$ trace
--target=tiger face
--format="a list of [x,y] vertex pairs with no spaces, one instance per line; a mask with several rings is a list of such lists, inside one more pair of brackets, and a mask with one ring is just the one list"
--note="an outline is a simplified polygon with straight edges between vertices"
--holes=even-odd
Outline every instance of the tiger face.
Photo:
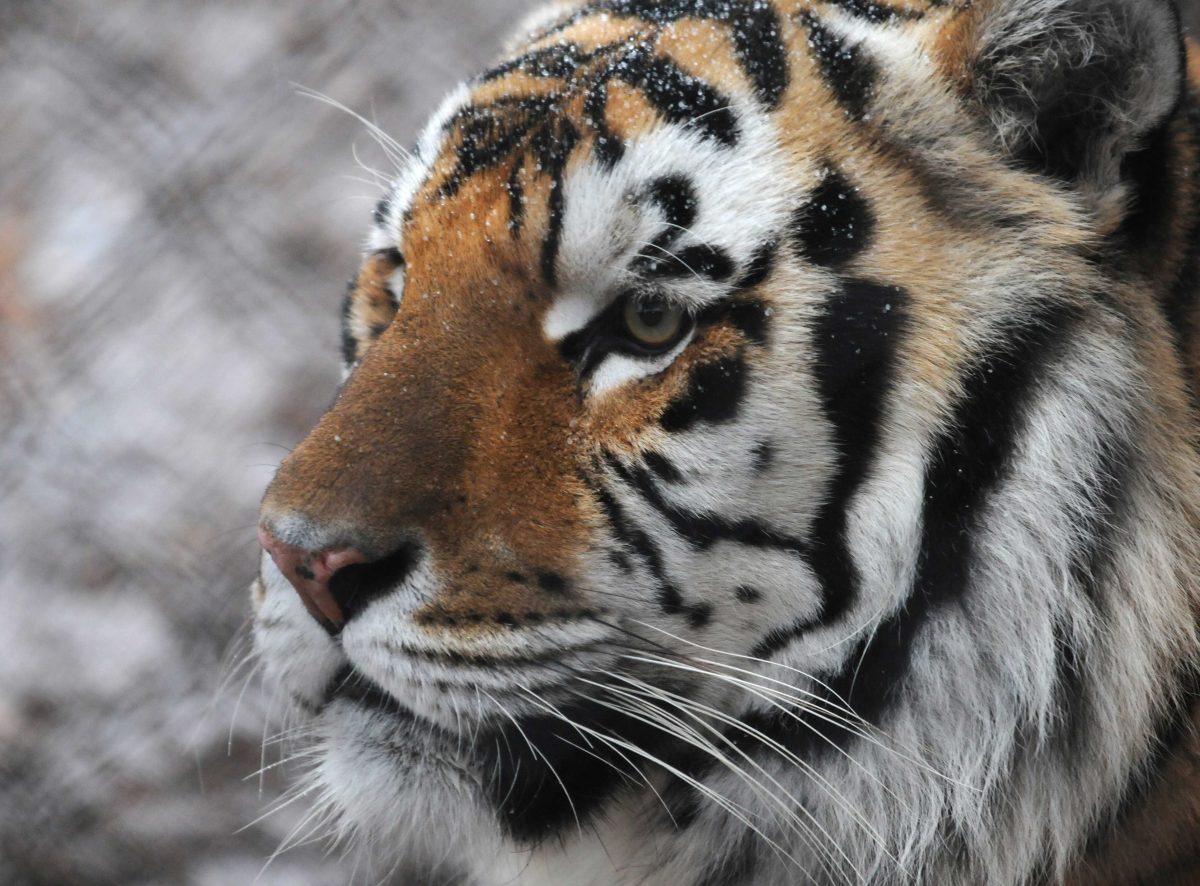
[[[343,307],[346,379],[334,405],[280,467],[261,505],[262,572],[254,588],[257,645],[270,671],[314,721],[317,781],[334,811],[411,863],[438,863],[486,882],[796,882],[891,882],[923,872],[1012,883],[1074,861],[1106,799],[1121,794],[1172,691],[1147,688],[1192,642],[1179,570],[1187,533],[1145,535],[1136,518],[1187,524],[1189,461],[1171,434],[1186,422],[1185,351],[1147,345],[1170,338],[1160,306],[1145,294],[1181,272],[1191,208],[1147,206],[1144,189],[1173,179],[1196,144],[1178,116],[1182,71],[1177,22],[1164,3],[992,0],[986,3],[595,0],[550,11],[513,55],[449,96],[376,213],[366,257]],[[1063,778],[1059,810],[1039,817],[1020,804],[1047,773],[1063,770],[1069,752],[1105,759],[1105,770]],[[1130,218],[1142,225],[1161,233],[1162,252],[1140,252]],[[1139,593],[1159,580],[1180,590],[1138,610]],[[1139,616],[1108,622],[1102,614],[1121,593]],[[1118,734],[1089,737],[1087,724],[1115,714]],[[1113,554],[1137,538],[1143,557]],[[625,860],[604,866],[609,842]],[[1140,664],[1115,666],[1122,647]],[[1097,685],[1076,675],[1085,658]]]

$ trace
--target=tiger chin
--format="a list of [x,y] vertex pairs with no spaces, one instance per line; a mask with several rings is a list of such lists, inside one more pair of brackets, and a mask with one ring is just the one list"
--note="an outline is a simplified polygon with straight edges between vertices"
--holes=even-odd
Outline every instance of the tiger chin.
[[262,572],[253,589],[256,647],[268,671],[308,719],[311,791],[332,818],[417,882],[723,885],[1200,882],[1200,749],[1195,738],[1200,580],[1199,126],[1195,54],[1166,0],[597,0],[556,6],[534,18],[509,56],[447,97],[375,212],[363,263],[343,304],[345,379],[333,407],[281,465],[261,504]]

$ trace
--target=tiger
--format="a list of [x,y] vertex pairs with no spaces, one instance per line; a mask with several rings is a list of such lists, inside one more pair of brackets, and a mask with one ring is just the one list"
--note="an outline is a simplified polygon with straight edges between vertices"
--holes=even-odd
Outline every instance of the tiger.
[[302,718],[307,766],[296,785],[331,831],[410,883],[731,886],[802,884],[1200,883],[1200,422],[1200,211],[1200,59],[1169,0],[572,0],[535,13],[494,66],[455,89],[438,108],[378,205],[342,314],[345,374],[333,405],[280,465],[261,502],[261,570],[252,587],[255,645],[266,671]]

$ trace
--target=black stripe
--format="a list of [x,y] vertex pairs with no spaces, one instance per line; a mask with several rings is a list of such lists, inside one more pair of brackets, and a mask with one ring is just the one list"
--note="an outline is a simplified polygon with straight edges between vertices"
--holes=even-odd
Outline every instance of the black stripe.
[[[896,373],[896,354],[907,323],[908,295],[902,288],[860,279],[847,279],[827,301],[813,331],[814,373],[824,412],[830,424],[831,443],[836,454],[834,470],[809,536],[809,562],[821,582],[824,604],[819,623],[829,623],[840,617],[858,597],[860,577],[846,538],[848,510],[875,461],[881,437],[881,425]],[[808,618],[769,633],[751,652],[757,657],[768,658],[814,625]]]
[[467,179],[479,172],[495,167],[522,147],[533,131],[544,132],[546,123],[550,118],[555,96],[523,96],[498,100],[487,106],[469,106],[459,111],[447,125],[447,131],[458,125],[460,129],[459,143],[455,152],[456,160],[455,167],[440,186],[439,193],[444,197],[454,196]]
[[651,253],[641,254],[631,265],[631,269],[643,276],[654,279],[669,279],[693,276],[705,277],[721,283],[733,274],[734,264],[726,252],[720,248],[703,244],[690,246],[676,251],[669,250],[666,245],[679,235],[672,229],[653,241],[658,250]]
[[703,310],[697,318],[698,323],[705,325],[729,322],[753,345],[762,345],[766,343],[771,314],[770,310],[763,302],[753,298],[738,298],[718,301]]
[[788,85],[790,75],[780,19],[772,4],[761,0],[600,0],[588,4],[536,36],[538,41],[558,33],[587,16],[605,12],[617,15],[636,17],[653,24],[667,24],[688,18],[714,20],[730,26],[736,57],[749,79],[753,82],[757,98],[771,109],[778,106]]
[[[1045,305],[1023,322],[1012,322],[996,346],[976,360],[963,380],[962,394],[947,425],[934,442],[925,474],[921,539],[912,591],[905,606],[882,623],[847,659],[842,669],[814,690],[834,706],[844,699],[863,720],[878,725],[907,678],[914,640],[936,611],[962,598],[968,592],[974,561],[974,540],[983,508],[1006,475],[1025,423],[1026,410],[1040,375],[1059,353],[1079,313],[1064,305]],[[781,712],[755,712],[747,719],[802,755],[818,753],[831,742],[840,748],[853,736],[847,729],[797,711],[801,724]]]
[[615,61],[608,70],[606,77],[621,80],[641,90],[660,116],[669,123],[681,125],[728,147],[736,146],[740,135],[737,118],[730,105],[730,99],[705,81],[684,71],[672,59],[654,54],[648,44],[637,44]]
[[869,108],[878,74],[876,63],[857,46],[849,44],[842,38],[827,28],[816,16],[809,12],[803,12],[797,16],[798,21],[808,29],[810,49],[827,84],[848,115],[855,120],[861,119]]
[[597,480],[581,475],[584,482],[595,494],[617,539],[639,556],[657,583],[657,596],[660,609],[668,615],[689,614],[692,608],[686,605],[682,594],[666,573],[661,553],[646,533],[632,522],[611,493]]
[[643,454],[643,459],[648,467],[653,473],[664,481],[670,483],[681,483],[683,478],[679,471],[667,457],[655,451],[649,451]]
[[373,218],[374,222],[377,227],[382,227],[385,223],[391,207],[391,194],[389,193],[378,200],[373,210]]
[[588,91],[583,102],[583,116],[595,134],[593,150],[598,161],[604,168],[611,169],[624,157],[625,147],[624,141],[610,129],[607,120],[607,83],[605,79],[599,79]]
[[354,297],[357,287],[357,280],[352,280],[348,283],[341,307],[341,352],[344,365],[349,366],[353,364],[357,357],[357,343],[356,338],[351,328],[351,322],[354,303]]
[[741,354],[702,364],[693,370],[684,394],[669,405],[660,418],[660,424],[667,432],[676,433],[688,430],[701,422],[717,424],[732,421],[737,415],[746,392],[747,367]]
[[594,58],[596,53],[587,51],[575,43],[558,43],[532,50],[522,55],[507,60],[487,71],[477,78],[481,83],[494,80],[516,71],[535,77],[565,79],[575,74],[579,68]]
[[768,279],[773,269],[779,241],[773,239],[762,244],[756,249],[736,284],[736,289],[741,290],[752,288],[760,285]]
[[801,258],[825,267],[837,268],[846,265],[870,246],[875,226],[874,213],[856,186],[852,185],[837,168],[828,168],[820,183],[809,198],[793,212],[791,222],[792,240]]
[[718,542],[727,541],[754,547],[773,549],[803,557],[804,545],[802,541],[756,519],[747,518],[733,519],[711,514],[686,511],[667,502],[648,473],[642,468],[625,466],[614,453],[605,453],[605,462],[621,481],[634,490],[669,522],[675,532],[698,550],[706,550]]
[[854,16],[866,19],[872,23],[881,24],[890,24],[899,21],[912,21],[924,18],[925,14],[922,10],[904,9],[869,0],[826,0],[828,4],[833,5]]
[[519,237],[523,225],[525,210],[525,195],[521,178],[521,174],[525,164],[524,155],[520,155],[515,158],[506,183],[509,207],[509,220],[508,225],[511,235],[515,238]]
[[695,222],[698,213],[699,203],[693,182],[685,175],[677,174],[658,178],[647,186],[647,197],[662,209],[666,222],[674,228],[690,228]]
[[554,285],[556,281],[556,265],[561,239],[565,207],[564,173],[567,161],[579,138],[579,132],[569,120],[560,119],[556,131],[547,125],[535,135],[533,145],[534,154],[541,166],[552,177],[548,201],[548,228],[543,242],[540,265],[543,277],[548,284]]

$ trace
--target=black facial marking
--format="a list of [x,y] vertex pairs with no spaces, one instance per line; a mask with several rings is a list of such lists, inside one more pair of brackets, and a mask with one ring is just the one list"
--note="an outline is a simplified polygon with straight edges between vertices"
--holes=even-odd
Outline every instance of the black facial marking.
[[770,320],[770,309],[762,302],[756,299],[740,299],[719,303],[719,314],[728,319],[752,344],[759,345],[765,344]]
[[563,227],[565,204],[564,171],[569,156],[580,136],[578,130],[569,121],[563,120],[554,134],[549,128],[541,130],[533,142],[534,154],[551,177],[551,185],[548,203],[548,229],[542,246],[541,269],[543,277],[548,284],[553,285],[556,281],[556,265]]
[[849,278],[829,300],[814,329],[815,373],[824,411],[830,422],[837,459],[826,498],[813,525],[811,563],[822,583],[825,603],[822,619],[827,622],[839,617],[857,597],[859,577],[845,537],[848,512],[854,497],[867,478],[876,457],[885,410],[895,374],[896,354],[907,318],[908,298],[903,288]]
[[475,743],[476,771],[492,775],[486,789],[502,827],[512,839],[531,845],[565,828],[576,826],[576,818],[584,827],[600,813],[604,803],[627,784],[640,780],[640,774],[620,745],[598,739],[599,735],[632,745],[668,762],[680,753],[665,727],[655,724],[655,718],[623,712],[621,695],[600,689],[593,697],[559,705],[556,713],[522,717],[516,723],[499,716],[494,734],[482,734]]
[[379,199],[375,205],[373,211],[373,218],[374,222],[377,227],[382,227],[386,221],[391,207],[391,195],[389,194]]
[[612,169],[624,157],[625,145],[622,139],[611,131],[607,121],[606,109],[607,101],[607,82],[602,78],[590,88],[584,100],[583,111],[584,116],[595,135],[594,145],[593,149],[597,160],[605,169]]
[[554,43],[506,61],[487,71],[478,78],[481,83],[497,79],[516,71],[535,77],[564,79],[572,76],[585,64],[593,58],[593,54],[572,43]]
[[508,228],[514,238],[519,237],[523,225],[525,210],[525,196],[521,176],[524,165],[524,155],[518,155],[514,160],[510,173],[506,181],[506,188],[508,196],[509,212]]
[[735,589],[735,594],[738,600],[744,603],[753,603],[758,602],[761,598],[761,591],[753,587],[746,585],[742,585]]
[[771,240],[762,244],[756,249],[742,275],[737,282],[735,287],[739,290],[749,289],[760,285],[768,279],[774,266],[775,259],[779,244],[779,240]]
[[343,298],[341,313],[341,343],[342,359],[345,366],[351,366],[357,358],[357,342],[351,327],[354,297],[357,286],[356,280],[351,280],[348,285],[346,293]]
[[[1164,295],[1161,308],[1172,331],[1176,350],[1180,357],[1189,380],[1188,392],[1194,414],[1200,415],[1200,380],[1186,356],[1188,345],[1200,332],[1197,309],[1198,294],[1195,282],[1200,274],[1200,213],[1193,206],[1184,240],[1188,258],[1183,262],[1178,275],[1170,288]],[[1200,144],[1200,109],[1192,108],[1187,117],[1187,126],[1194,143]],[[1200,174],[1198,170],[1193,172],[1193,179]]]
[[863,52],[859,46],[849,44],[842,38],[828,29],[816,16],[809,12],[804,12],[797,17],[800,23],[807,28],[809,35],[808,43],[825,81],[848,116],[856,120],[864,117],[869,107],[878,73],[875,62]]
[[648,535],[628,518],[614,496],[599,482],[583,475],[584,481],[596,496],[617,539],[639,556],[658,585],[657,600],[659,607],[665,614],[672,615],[691,612],[695,607],[688,606],[681,592],[666,573],[661,553]]
[[657,452],[649,451],[643,454],[643,459],[651,471],[665,482],[674,483],[682,482],[683,478],[677,468],[664,456]]
[[667,24],[686,18],[711,19],[730,25],[736,55],[747,76],[754,83],[757,99],[770,108],[778,106],[790,80],[786,49],[782,38],[781,23],[772,4],[756,0],[602,0],[589,4],[580,11],[579,17],[605,11],[624,16],[634,16],[654,24]]
[[728,147],[736,145],[740,136],[739,126],[729,98],[701,79],[684,71],[669,58],[651,54],[649,49],[640,43],[619,59],[610,70],[612,76],[640,89],[650,103],[664,120],[696,131],[703,136]]
[[670,404],[660,418],[660,424],[667,432],[676,433],[691,429],[701,421],[715,424],[733,420],[737,415],[746,391],[746,380],[747,368],[743,357],[739,354],[703,364],[694,369],[687,388],[681,397]]
[[566,578],[557,572],[547,571],[540,571],[537,575],[537,579],[539,587],[542,591],[553,596],[566,596],[569,592],[569,584]]
[[900,21],[907,21],[918,20],[924,17],[924,11],[898,8],[889,5],[871,0],[827,0],[831,5],[835,5],[851,15],[862,18],[877,24],[888,24]]
[[375,252],[376,255],[384,259],[398,269],[405,267],[405,261],[403,255],[400,250],[394,247],[386,247]]
[[706,277],[720,283],[727,280],[733,272],[733,262],[721,248],[704,245],[696,245],[677,250],[666,249],[663,243],[674,239],[677,234],[672,231],[655,240],[656,250],[641,254],[631,266],[635,271],[651,279],[667,279],[693,276]]
[[[915,639],[936,610],[968,595],[975,558],[974,541],[982,510],[1008,471],[1025,425],[1026,408],[1038,378],[1061,351],[1078,317],[1074,309],[1054,304],[1044,306],[1023,322],[1013,322],[994,347],[977,358],[963,380],[962,393],[945,428],[934,441],[925,476],[921,539],[914,582],[907,603],[874,631],[819,691],[831,693],[828,700],[844,699],[861,718],[877,725],[904,684]],[[777,713],[757,713],[752,719],[800,753],[814,753],[829,745],[843,747],[852,735],[843,727],[798,713],[804,727]]]
[[[1126,441],[1115,439],[1108,442],[1101,454],[1088,491],[1092,507],[1077,523],[1078,542],[1069,560],[1070,572],[1075,585],[1082,590],[1097,621],[1102,623],[1109,613],[1109,604],[1103,589],[1104,582],[1110,574],[1120,538],[1127,525],[1128,483],[1136,458],[1134,448]],[[1054,694],[1060,728],[1066,741],[1077,744],[1084,738],[1082,727],[1088,721],[1086,714],[1091,703],[1090,690],[1083,678],[1086,671],[1085,652],[1076,648],[1069,626],[1055,623],[1055,633],[1058,661]]]
[[[552,119],[553,97],[529,96],[507,102],[499,100],[488,106],[469,106],[463,109],[446,125],[450,128],[457,124],[460,128],[460,139],[455,153],[456,165],[439,189],[440,194],[445,197],[454,196],[468,178],[480,172],[494,167],[510,157],[526,144],[532,133],[546,131],[548,121]],[[543,139],[552,142],[553,138]]]
[[672,175],[658,178],[651,182],[647,189],[648,197],[663,210],[666,222],[675,229],[690,228],[695,222],[699,204],[694,186],[688,177],[681,175]]
[[775,454],[773,445],[768,441],[759,441],[754,447],[751,454],[754,473],[763,474],[770,469],[773,463]]
[[875,224],[874,215],[869,205],[856,188],[837,169],[830,169],[809,198],[793,212],[791,224],[792,241],[802,259],[830,268],[841,268],[870,246]]
[[694,604],[688,608],[687,616],[690,626],[697,629],[705,627],[711,623],[713,608],[711,604],[707,603]]
[[611,551],[608,555],[610,560],[618,569],[627,574],[632,572],[633,567],[628,557],[622,551]]
[[627,467],[613,453],[605,453],[605,462],[617,477],[640,496],[666,519],[677,534],[698,550],[705,550],[722,541],[738,543],[748,546],[774,549],[798,556],[803,556],[804,546],[803,541],[753,518],[730,519],[717,514],[687,511],[673,505],[664,498],[647,471],[634,467]]

